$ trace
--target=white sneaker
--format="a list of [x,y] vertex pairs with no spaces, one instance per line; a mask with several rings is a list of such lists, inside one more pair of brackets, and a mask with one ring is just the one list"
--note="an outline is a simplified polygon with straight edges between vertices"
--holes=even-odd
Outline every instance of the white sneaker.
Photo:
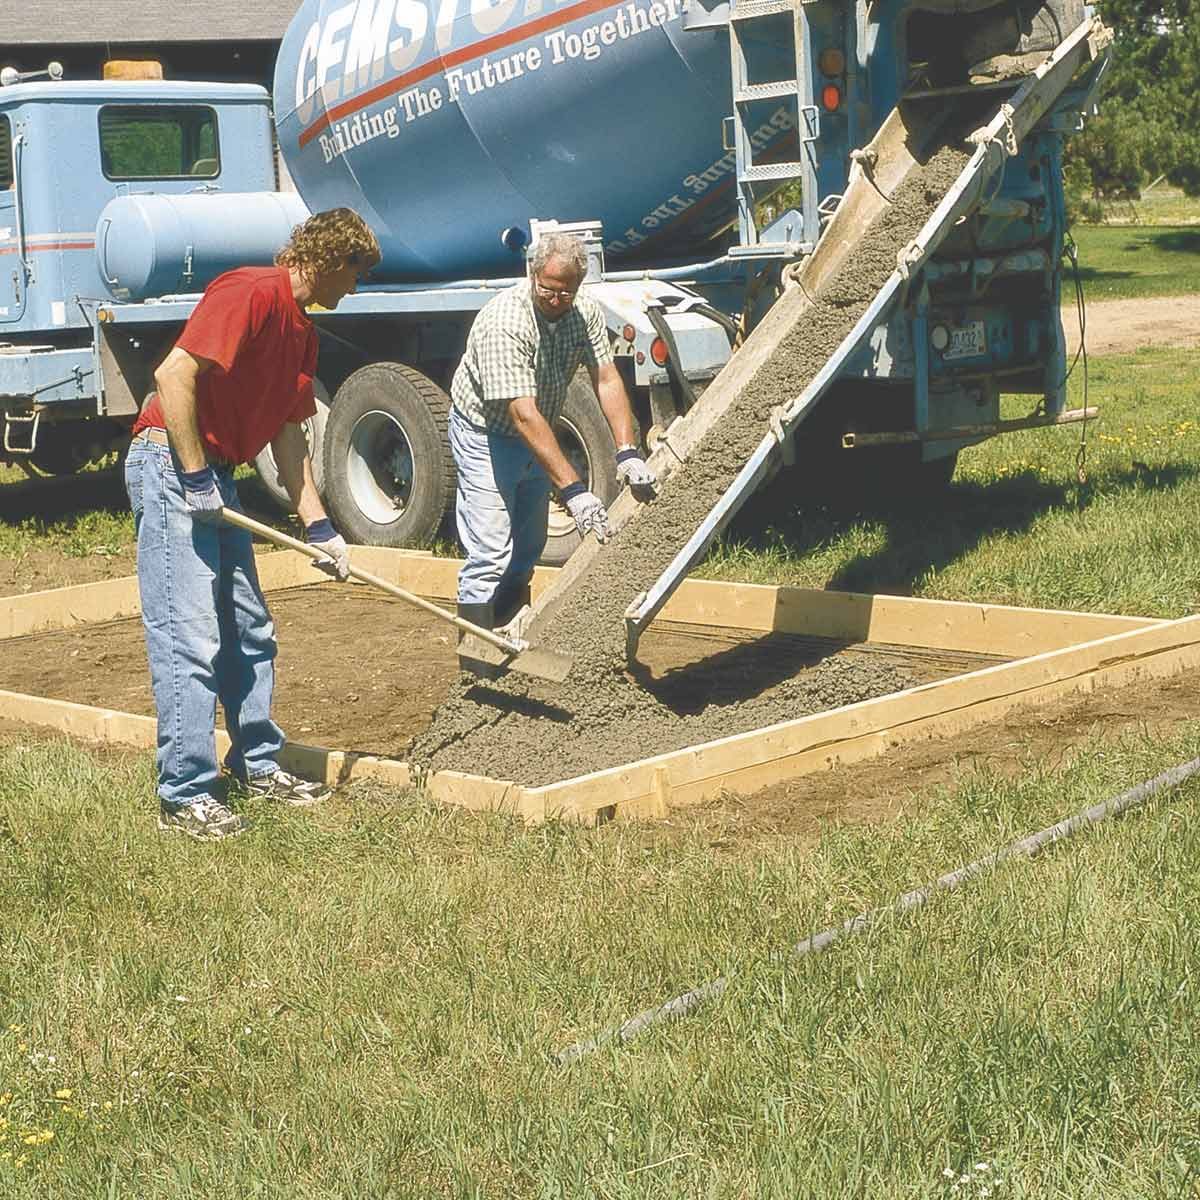
[[274,772],[252,777],[243,783],[244,790],[251,794],[275,800],[294,806],[309,806],[328,799],[333,789],[322,783],[303,780],[278,767]]
[[207,795],[182,805],[160,804],[158,827],[160,831],[183,833],[199,840],[216,840],[240,834],[248,828],[248,822],[224,804]]

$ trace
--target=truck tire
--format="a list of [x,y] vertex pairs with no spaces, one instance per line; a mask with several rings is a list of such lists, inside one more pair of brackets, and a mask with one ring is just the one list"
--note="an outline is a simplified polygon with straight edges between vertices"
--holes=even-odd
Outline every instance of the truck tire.
[[[560,445],[587,487],[608,507],[619,493],[615,462],[616,447],[612,433],[600,407],[586,371],[581,371],[570,383],[566,402],[554,428]],[[551,497],[546,546],[540,561],[548,565],[562,565],[582,541],[574,521],[565,507]]]
[[[314,416],[305,421],[302,426],[309,451],[316,486],[319,493],[324,494],[323,441],[330,405],[330,399],[326,387],[318,380],[314,380],[314,394],[317,410]],[[292,511],[291,500],[280,478],[272,448],[269,443],[255,458],[255,465],[261,485],[276,505],[286,514]]]
[[454,470],[446,432],[450,401],[445,392],[418,371],[398,363],[382,362],[363,367],[351,374],[338,389],[326,423],[324,441],[324,472],[325,502],[336,528],[351,543],[395,547],[421,547],[435,539],[454,494]]

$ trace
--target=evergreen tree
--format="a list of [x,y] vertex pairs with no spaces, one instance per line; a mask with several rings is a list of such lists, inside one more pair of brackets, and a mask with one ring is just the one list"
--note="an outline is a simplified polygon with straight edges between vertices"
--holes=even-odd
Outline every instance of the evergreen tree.
[[1200,10],[1194,0],[1098,0],[1098,12],[1115,34],[1111,62],[1099,94],[1100,117],[1089,119],[1083,133],[1069,141],[1068,174],[1078,185],[1082,166],[1095,192],[1107,195],[1137,195],[1140,185],[1162,174],[1192,194],[1200,193]]

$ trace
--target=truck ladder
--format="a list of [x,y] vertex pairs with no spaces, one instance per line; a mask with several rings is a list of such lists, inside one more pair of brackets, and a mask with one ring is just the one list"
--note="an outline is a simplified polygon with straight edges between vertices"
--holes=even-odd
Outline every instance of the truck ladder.
[[[792,78],[752,83],[742,32],[750,23],[786,13],[793,14],[801,0],[731,0],[729,11],[729,42],[730,46],[733,113],[731,119],[736,166],[736,189],[739,237],[740,245],[730,253],[756,257],[792,257],[796,247],[789,243],[768,244],[760,242],[755,214],[755,183],[786,181],[812,175],[805,160],[754,163],[754,149],[746,119],[746,106],[773,98],[796,97],[799,118],[798,129],[803,153],[812,156],[819,132],[819,112],[816,105],[799,105],[802,67],[796,25],[793,20],[794,66]],[[800,128],[807,122],[810,127],[807,131]]]

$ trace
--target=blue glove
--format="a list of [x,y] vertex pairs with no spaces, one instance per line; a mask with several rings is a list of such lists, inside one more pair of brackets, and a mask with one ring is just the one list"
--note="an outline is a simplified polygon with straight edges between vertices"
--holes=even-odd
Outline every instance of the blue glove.
[[348,580],[350,564],[347,543],[335,530],[328,518],[323,518],[306,525],[306,539],[310,545],[324,552],[329,557],[324,561],[313,560],[314,566],[340,581]]
[[211,466],[207,465],[199,470],[190,472],[179,471],[178,476],[182,486],[187,507],[194,520],[209,524],[220,524],[220,513],[224,503],[219,491],[216,474]]

